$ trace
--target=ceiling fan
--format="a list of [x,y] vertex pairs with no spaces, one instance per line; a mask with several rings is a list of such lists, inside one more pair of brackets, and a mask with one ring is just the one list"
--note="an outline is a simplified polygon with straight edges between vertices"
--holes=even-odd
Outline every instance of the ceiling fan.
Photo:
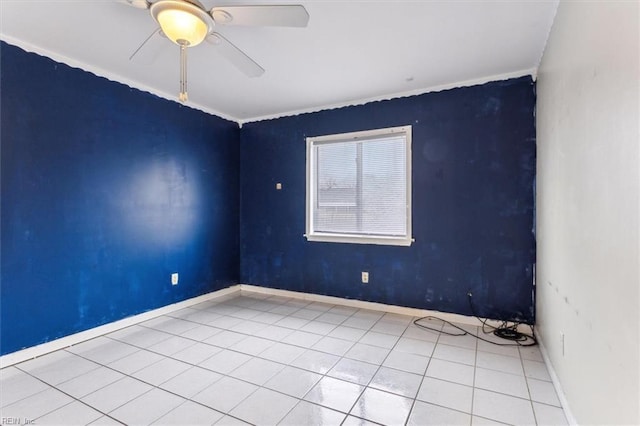
[[215,47],[218,52],[249,77],[256,77],[264,74],[264,69],[217,31],[217,27],[232,26],[263,26],[306,27],[310,17],[303,5],[243,5],[214,7],[209,10],[198,0],[121,0],[121,2],[139,9],[149,10],[150,14],[159,26],[131,55],[130,60],[153,38],[164,36],[180,47],[180,88],[179,101],[187,102],[187,48],[194,47],[205,41]]

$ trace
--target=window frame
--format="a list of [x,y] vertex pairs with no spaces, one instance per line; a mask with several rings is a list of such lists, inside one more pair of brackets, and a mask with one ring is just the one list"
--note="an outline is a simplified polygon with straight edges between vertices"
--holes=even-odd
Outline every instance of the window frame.
[[[410,246],[414,240],[412,236],[412,173],[411,167],[412,161],[411,149],[412,145],[412,125],[344,133],[319,136],[306,138],[306,189],[305,236],[307,241],[320,242],[367,244],[398,246]],[[317,201],[316,188],[316,177],[313,172],[317,169],[314,164],[316,160],[315,147],[323,144],[353,142],[373,140],[399,134],[404,134],[405,140],[405,169],[406,211],[405,215],[406,225],[406,235],[400,236],[390,236],[378,234],[334,233],[315,231],[313,228],[315,208],[313,207]]]

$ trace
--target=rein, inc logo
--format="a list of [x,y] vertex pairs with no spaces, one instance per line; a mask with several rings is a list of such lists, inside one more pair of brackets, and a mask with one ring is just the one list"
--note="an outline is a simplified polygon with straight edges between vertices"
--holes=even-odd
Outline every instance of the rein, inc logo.
[[7,425],[35,425],[35,420],[33,419],[17,417],[0,417],[0,425],[4,426]]

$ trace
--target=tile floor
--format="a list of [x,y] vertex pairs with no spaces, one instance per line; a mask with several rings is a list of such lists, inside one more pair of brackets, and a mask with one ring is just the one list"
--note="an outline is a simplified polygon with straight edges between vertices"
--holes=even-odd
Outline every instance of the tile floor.
[[[413,325],[411,317],[273,296],[245,294],[199,304],[59,351],[0,370],[1,412],[2,424],[33,421],[36,425],[53,424],[104,425],[108,424],[253,425],[412,425],[567,424],[538,347],[501,347],[482,342],[470,336],[454,337],[423,330]],[[474,327],[465,327],[474,334],[479,331]]]

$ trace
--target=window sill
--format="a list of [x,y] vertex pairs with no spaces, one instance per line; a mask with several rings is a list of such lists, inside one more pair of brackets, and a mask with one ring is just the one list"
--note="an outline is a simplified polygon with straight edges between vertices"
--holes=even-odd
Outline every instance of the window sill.
[[414,239],[409,237],[396,237],[374,236],[351,234],[345,234],[315,233],[313,234],[305,234],[307,241],[314,242],[350,243],[351,244],[370,244],[377,245],[400,246],[409,247],[414,241]]

